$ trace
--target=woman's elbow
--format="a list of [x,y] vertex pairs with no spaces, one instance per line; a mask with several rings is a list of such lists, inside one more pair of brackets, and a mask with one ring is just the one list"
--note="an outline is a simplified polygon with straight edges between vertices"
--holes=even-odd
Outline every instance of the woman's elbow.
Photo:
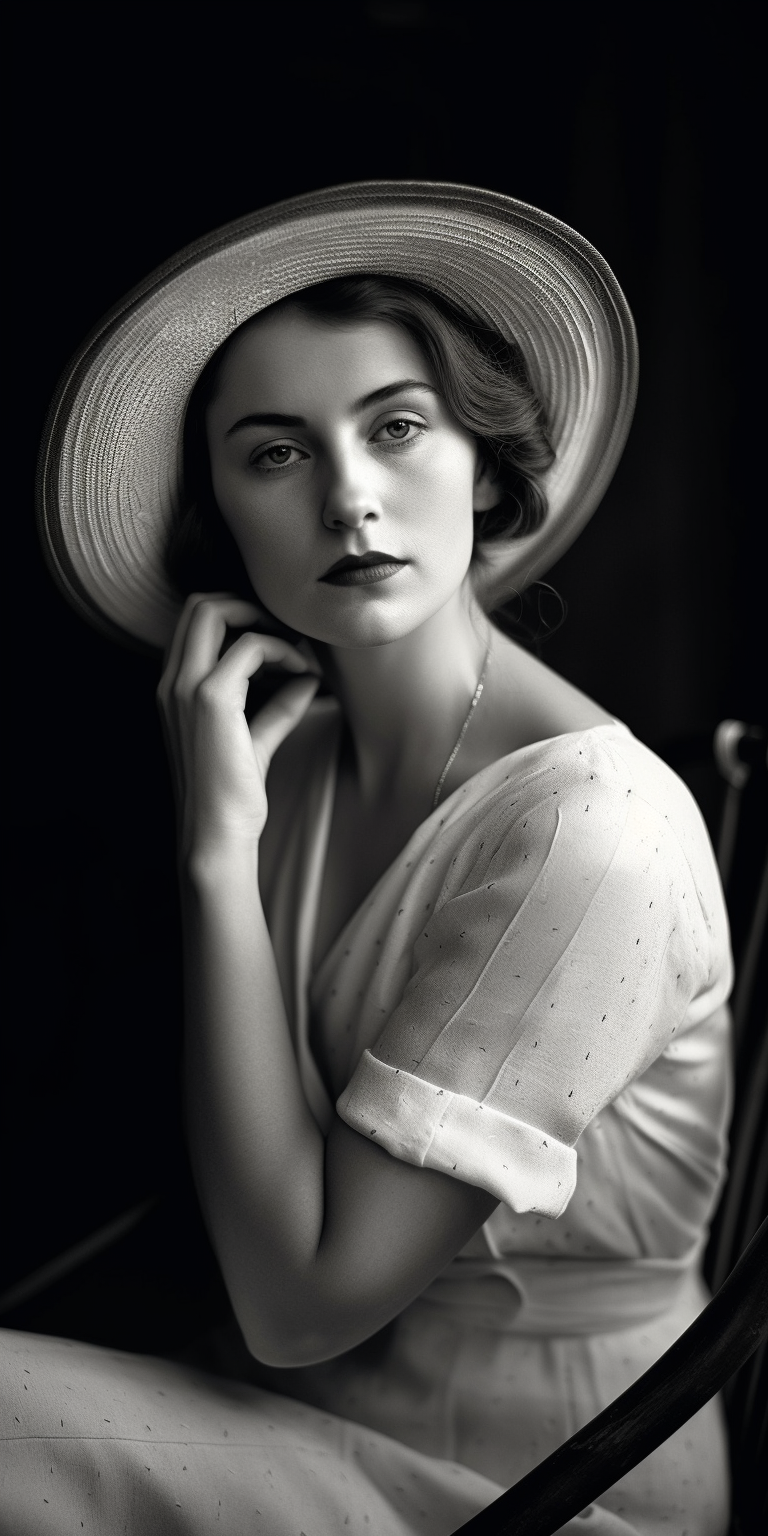
[[267,1318],[262,1314],[255,1318],[237,1317],[250,1354],[260,1363],[270,1368],[285,1369],[315,1365],[344,1353],[361,1340],[337,1321],[334,1326],[330,1321],[324,1323],[294,1316],[289,1319]]

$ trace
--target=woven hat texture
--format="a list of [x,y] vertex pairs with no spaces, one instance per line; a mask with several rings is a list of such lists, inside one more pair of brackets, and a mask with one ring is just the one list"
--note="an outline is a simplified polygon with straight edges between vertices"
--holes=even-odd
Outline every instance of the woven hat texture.
[[184,412],[194,384],[213,353],[241,323],[292,292],[335,276],[375,271],[417,281],[472,310],[521,347],[533,382],[546,407],[556,458],[544,481],[550,509],[542,527],[526,537],[490,547],[481,597],[488,609],[541,575],[569,545],[601,500],[621,455],[631,421],[637,387],[637,348],[631,313],[612,272],[590,244],[561,221],[507,196],[452,184],[376,181],[313,192],[258,211],[197,241],[152,274],[98,325],[67,368],[50,411],[39,460],[38,517],[49,563],[64,593],[83,615],[110,633],[160,647],[168,642],[181,605],[163,570],[163,552],[180,496]]

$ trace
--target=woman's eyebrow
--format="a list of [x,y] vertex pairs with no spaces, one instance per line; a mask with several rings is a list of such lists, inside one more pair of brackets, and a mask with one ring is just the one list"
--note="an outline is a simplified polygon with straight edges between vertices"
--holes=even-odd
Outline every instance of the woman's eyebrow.
[[373,404],[382,402],[406,390],[413,390],[426,391],[437,396],[439,392],[435,387],[423,380],[411,379],[403,379],[375,390],[363,397],[354,404],[353,409],[359,411]]
[[[369,393],[355,402],[352,408],[356,413],[374,404],[382,402],[406,390],[418,390],[438,395],[438,389],[424,381],[413,379],[404,379],[382,387]],[[288,427],[307,427],[307,420],[302,416],[271,412],[266,413],[252,413],[240,419],[224,434],[228,437],[241,429],[257,426]]]
[[303,427],[307,425],[306,419],[300,416],[270,412],[266,413],[252,413],[240,419],[229,428],[225,435],[229,436],[241,429],[253,426]]

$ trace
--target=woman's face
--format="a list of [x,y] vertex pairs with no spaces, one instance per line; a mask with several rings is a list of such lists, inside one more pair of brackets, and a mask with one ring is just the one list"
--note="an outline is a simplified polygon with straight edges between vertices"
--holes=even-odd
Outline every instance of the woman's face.
[[206,420],[214,492],[219,508],[236,541],[258,599],[285,625],[337,648],[386,644],[411,632],[460,594],[473,552],[473,513],[499,499],[482,467],[475,441],[451,416],[417,345],[400,327],[379,321],[325,324],[288,307],[264,317],[238,334],[229,346]]

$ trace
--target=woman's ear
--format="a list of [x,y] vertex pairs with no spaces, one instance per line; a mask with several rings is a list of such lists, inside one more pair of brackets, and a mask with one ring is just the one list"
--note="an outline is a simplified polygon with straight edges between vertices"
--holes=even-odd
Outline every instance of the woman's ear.
[[479,453],[475,474],[473,490],[473,512],[477,513],[487,511],[496,506],[502,501],[504,494],[503,487],[499,484],[497,468],[491,467],[486,459]]

